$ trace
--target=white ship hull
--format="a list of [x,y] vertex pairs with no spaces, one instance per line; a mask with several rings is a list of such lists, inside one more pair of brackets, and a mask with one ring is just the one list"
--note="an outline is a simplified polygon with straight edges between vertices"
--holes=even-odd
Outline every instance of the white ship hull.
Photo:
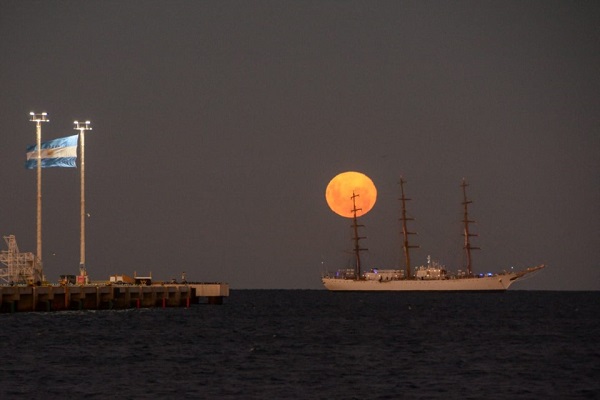
[[331,277],[323,277],[322,281],[327,290],[334,291],[505,291],[515,282],[528,274],[538,270],[544,268],[544,264],[521,271],[481,277],[439,279],[426,279],[422,280],[416,279],[382,280],[363,280],[343,279]]

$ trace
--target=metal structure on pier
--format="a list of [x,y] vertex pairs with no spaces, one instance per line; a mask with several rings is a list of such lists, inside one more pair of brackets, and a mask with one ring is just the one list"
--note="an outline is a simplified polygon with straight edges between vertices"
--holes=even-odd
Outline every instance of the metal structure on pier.
[[0,283],[5,284],[35,284],[43,281],[43,276],[41,262],[32,252],[23,253],[19,252],[18,246],[14,235],[10,235],[3,237],[9,250],[3,250],[0,254]]

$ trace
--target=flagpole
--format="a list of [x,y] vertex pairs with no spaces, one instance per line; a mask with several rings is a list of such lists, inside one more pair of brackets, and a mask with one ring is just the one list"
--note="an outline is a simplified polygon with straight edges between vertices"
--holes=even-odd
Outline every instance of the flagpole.
[[47,113],[45,112],[37,114],[33,112],[30,112],[30,121],[36,122],[36,134],[37,156],[37,254],[36,254],[40,268],[40,272],[43,280],[42,257],[42,213],[41,172],[41,122],[50,122],[47,118]]
[[77,121],[74,121],[75,126],[74,130],[79,130],[80,134],[80,177],[81,187],[80,208],[81,212],[80,217],[80,264],[79,266],[81,279],[85,282],[82,283],[89,283],[89,277],[88,279],[85,263],[85,157],[84,159],[85,151],[85,145],[84,132],[87,130],[91,130],[90,121],[85,121],[85,123],[81,123]]

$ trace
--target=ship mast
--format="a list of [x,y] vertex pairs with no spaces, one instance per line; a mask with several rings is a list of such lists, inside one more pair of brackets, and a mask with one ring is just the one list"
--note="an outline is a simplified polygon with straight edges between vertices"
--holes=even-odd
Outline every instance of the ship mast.
[[359,242],[361,239],[365,239],[367,237],[360,237],[358,234],[358,227],[364,227],[364,225],[358,225],[357,211],[362,211],[362,208],[356,208],[356,198],[360,196],[353,191],[352,197],[351,197],[353,204],[353,208],[351,211],[353,214],[353,222],[352,226],[353,230],[353,234],[354,250],[356,261],[355,271],[356,275],[356,279],[360,279],[361,273],[361,266],[360,251],[364,251],[368,249],[365,248],[361,248]]
[[409,248],[419,248],[419,245],[409,245],[408,235],[412,234],[416,234],[416,232],[410,232],[408,231],[406,222],[414,220],[414,218],[410,218],[406,216],[406,201],[412,200],[405,197],[404,188],[404,184],[406,182],[401,176],[400,180],[401,194],[401,198],[400,198],[402,207],[400,220],[402,221],[403,245],[403,249],[405,257],[406,270],[406,274],[405,278],[408,279],[411,277],[411,272],[410,257]]
[[472,276],[472,267],[471,250],[477,250],[481,248],[477,247],[473,247],[470,242],[470,237],[477,236],[479,235],[475,234],[469,232],[469,223],[473,223],[477,222],[473,220],[469,220],[468,215],[468,205],[472,203],[472,201],[467,199],[466,191],[466,187],[469,186],[464,178],[461,185],[463,193],[463,209],[464,213],[463,216],[464,230],[463,234],[464,238],[464,248],[466,253],[467,261],[467,270],[468,276]]

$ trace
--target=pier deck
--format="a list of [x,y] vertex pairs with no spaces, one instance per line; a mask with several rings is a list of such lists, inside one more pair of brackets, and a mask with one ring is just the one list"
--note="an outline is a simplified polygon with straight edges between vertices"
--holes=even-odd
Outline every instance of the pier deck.
[[223,304],[223,298],[229,296],[229,285],[225,283],[191,283],[187,284],[122,285],[100,285],[92,284],[88,285],[42,286],[0,286],[0,313],[40,311],[85,310],[166,307],[188,307],[192,304],[200,304],[200,298],[206,298],[209,304]]

